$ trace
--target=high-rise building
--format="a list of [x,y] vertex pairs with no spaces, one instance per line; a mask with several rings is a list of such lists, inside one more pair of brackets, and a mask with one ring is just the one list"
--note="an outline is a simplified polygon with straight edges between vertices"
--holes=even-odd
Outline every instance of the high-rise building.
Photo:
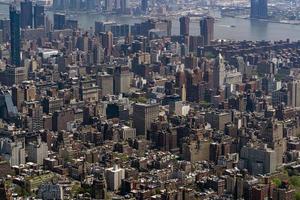
[[102,45],[98,44],[93,48],[93,54],[94,64],[98,65],[104,62],[104,49],[100,46]]
[[300,82],[299,80],[295,80],[290,82],[289,82],[287,86],[288,96],[288,106],[293,107],[300,107]]
[[6,70],[5,71],[5,78],[6,76],[5,84],[11,86],[15,84],[20,84],[27,79],[27,75],[25,67],[19,67],[11,66],[7,66]]
[[105,49],[105,52],[106,56],[110,56],[112,54],[113,42],[113,35],[111,31],[109,31],[107,32],[102,34],[102,44]]
[[52,21],[51,21],[49,16],[46,16],[45,19],[45,32],[48,33],[52,31],[53,29],[53,25]]
[[201,18],[200,25],[200,32],[203,37],[204,41],[204,45],[210,45],[210,42],[213,40],[214,36],[214,18],[210,17],[206,17],[202,19]]
[[105,0],[105,11],[112,11],[113,9],[113,0]]
[[0,28],[2,31],[2,41],[5,42],[9,42],[10,36],[10,20],[8,19],[1,19],[0,22]]
[[0,155],[4,157],[3,158],[9,162],[11,166],[16,165],[25,164],[25,138],[23,137],[18,138],[16,137],[12,138],[6,137],[1,137],[0,140]]
[[260,146],[256,146],[250,143],[246,146],[242,147],[240,154],[239,168],[242,169],[247,169],[250,173],[254,175],[261,174],[273,173],[276,169],[276,152],[273,150],[267,147],[267,144],[261,144]]
[[282,165],[283,161],[284,154],[285,150],[284,151],[283,132],[283,124],[279,122],[275,121],[269,121],[266,126],[263,132],[264,133],[263,137],[266,144],[267,143],[269,147],[273,149],[275,151],[276,155],[276,166],[279,167]]
[[114,167],[106,169],[105,171],[107,183],[108,189],[113,190],[111,191],[115,191],[117,190],[121,187],[121,183],[122,181],[125,177],[125,170],[121,168],[118,167],[118,165],[114,165]]
[[37,28],[44,27],[45,21],[45,17],[44,6],[39,5],[35,5],[34,10],[34,27]]
[[128,6],[128,0],[120,0],[120,7],[121,11],[123,14],[126,13]]
[[14,106],[16,106],[18,110],[21,110],[22,106],[22,104],[24,101],[25,100],[24,95],[24,89],[21,87],[17,85],[16,85],[12,87],[12,98]]
[[251,6],[250,17],[256,19],[264,19],[268,18],[268,1],[266,0],[251,0]]
[[148,0],[141,0],[141,9],[143,12],[147,12],[148,8]]
[[219,88],[223,86],[225,78],[225,68],[224,59],[221,54],[219,54],[215,61],[214,67],[213,70],[213,84],[214,88]]
[[18,118],[18,111],[16,106],[14,106],[13,102],[12,97],[8,91],[4,90],[5,91],[0,90],[0,118],[9,121],[13,121],[17,116]]
[[142,135],[146,136],[147,130],[149,130],[151,126],[151,123],[158,117],[159,113],[159,105],[157,104],[146,104],[138,103],[134,105],[133,110],[133,122],[136,129],[137,136],[138,135]]
[[82,51],[87,52],[88,52],[89,48],[88,50],[89,44],[89,39],[87,34],[84,34],[78,38],[77,44],[77,48]]
[[20,12],[18,11],[17,10],[15,6],[11,5],[10,8],[10,26],[11,32],[10,36],[11,46],[11,64],[17,66],[15,67],[19,67],[21,63],[20,51],[20,42],[21,44],[20,37]]
[[230,113],[226,112],[206,112],[205,115],[205,121],[209,123],[213,129],[224,131],[225,125],[231,122],[231,117]]
[[106,197],[107,191],[107,187],[105,177],[102,175],[99,176],[101,177],[97,177],[97,178],[93,180],[92,191],[92,198],[99,199],[105,199]]
[[63,110],[59,110],[55,111],[52,118],[52,122],[53,130],[56,131],[67,130],[68,124],[69,124],[74,121],[74,111],[71,109],[65,109]]
[[33,6],[32,5],[32,1],[30,0],[24,0],[26,1],[22,1],[20,5],[21,9],[21,28],[25,29],[26,28],[31,27],[32,29],[33,25],[33,17],[32,10]]
[[28,155],[28,161],[36,163],[40,165],[44,164],[43,163],[43,160],[48,157],[48,148],[47,143],[43,142],[42,142],[40,137],[38,137],[36,141],[32,142],[31,142],[27,145]]
[[287,88],[284,87],[278,90],[272,91],[272,102],[273,106],[277,106],[282,104],[283,102],[286,105],[291,106],[296,105],[292,103],[294,103],[293,93],[292,91],[288,91]]
[[63,14],[57,13],[55,14],[54,15],[54,29],[57,30],[61,30],[65,28],[66,18],[67,17]]
[[101,93],[103,96],[108,95],[112,95],[113,93],[113,82],[114,84],[113,76],[105,72],[102,72],[97,75],[97,84],[100,88],[101,89]]
[[27,120],[27,125],[29,130],[32,131],[38,131],[43,129],[43,117],[42,119],[43,113],[43,107],[38,104],[33,104],[28,110],[29,117],[28,115]]
[[184,36],[185,35],[189,35],[189,30],[190,18],[188,16],[184,16],[179,18],[180,26],[180,35]]
[[115,94],[119,94],[128,93],[130,89],[131,78],[132,76],[130,72],[128,67],[120,67],[122,66],[115,68],[114,79],[114,92]]

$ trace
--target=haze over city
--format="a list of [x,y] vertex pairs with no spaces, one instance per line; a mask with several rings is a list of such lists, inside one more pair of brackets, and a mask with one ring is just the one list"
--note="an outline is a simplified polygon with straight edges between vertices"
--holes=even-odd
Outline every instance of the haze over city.
[[0,0],[0,200],[21,200],[25,199],[60,200],[111,200],[267,200],[300,200],[300,7],[300,0],[47,0]]

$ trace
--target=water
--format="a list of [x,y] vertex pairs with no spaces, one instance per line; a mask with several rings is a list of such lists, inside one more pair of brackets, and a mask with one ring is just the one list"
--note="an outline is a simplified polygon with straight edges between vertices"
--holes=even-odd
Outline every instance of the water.
[[[300,40],[300,25],[284,24],[275,23],[262,21],[258,21],[246,19],[234,18],[226,17],[220,19],[216,21],[215,26],[215,38],[223,39],[238,40],[253,40],[251,41],[264,40],[272,41],[277,40],[285,40],[288,38],[293,41]],[[87,30],[94,26],[94,21],[107,20],[112,20],[118,23],[123,23],[132,24],[143,21],[143,19],[136,18],[129,16],[112,16],[108,17],[98,14],[91,14],[86,13],[82,14],[78,14],[71,17],[78,20],[80,27]],[[199,22],[192,21],[190,27],[191,28],[190,33],[193,35],[199,35]],[[8,5],[0,5],[0,19],[8,16]],[[173,20],[172,25],[172,34],[179,34],[179,25],[178,20]],[[52,12],[47,14],[52,15]],[[233,25],[236,27],[231,27]]]

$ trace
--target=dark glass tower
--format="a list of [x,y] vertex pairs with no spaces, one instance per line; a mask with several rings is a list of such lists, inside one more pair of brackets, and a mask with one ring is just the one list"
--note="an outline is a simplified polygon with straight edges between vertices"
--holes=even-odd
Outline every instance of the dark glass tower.
[[44,10],[44,6],[39,5],[35,5],[34,10],[34,27],[37,28],[44,27],[45,15]]
[[64,14],[61,14],[58,13],[54,14],[54,29],[57,30],[63,30],[65,27],[66,22],[66,18]]
[[21,63],[20,52],[20,12],[18,11],[17,10],[15,6],[11,5],[10,8],[10,25],[11,33],[10,37],[11,47],[11,64],[17,66],[15,67],[19,67]]
[[210,42],[213,40],[214,36],[214,18],[210,17],[206,17],[200,20],[200,31],[202,38],[203,36],[204,45],[210,45]]
[[268,4],[267,0],[251,0],[251,10],[250,17],[254,19],[267,19],[268,17]]
[[33,21],[32,6],[32,1],[30,0],[26,0],[22,2],[21,3],[21,28],[25,29],[26,28],[31,27],[32,29],[33,25]]
[[188,16],[184,16],[179,18],[180,26],[180,35],[184,36],[185,35],[189,35],[189,30],[190,18]]
[[144,13],[145,12],[148,10],[148,0],[141,0],[141,9]]

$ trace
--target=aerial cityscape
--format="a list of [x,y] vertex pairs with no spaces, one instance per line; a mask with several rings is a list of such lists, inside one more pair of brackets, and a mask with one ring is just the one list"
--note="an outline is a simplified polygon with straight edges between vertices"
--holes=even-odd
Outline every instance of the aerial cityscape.
[[292,200],[300,200],[300,0],[0,0],[0,200],[96,200]]

